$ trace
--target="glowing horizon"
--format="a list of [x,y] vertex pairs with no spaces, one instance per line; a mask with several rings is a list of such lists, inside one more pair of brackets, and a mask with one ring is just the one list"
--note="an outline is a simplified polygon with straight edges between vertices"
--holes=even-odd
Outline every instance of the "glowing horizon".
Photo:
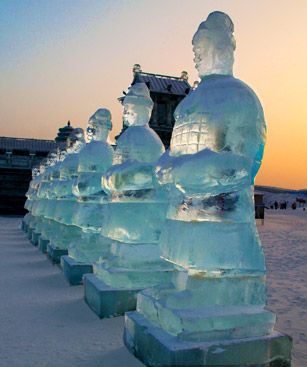
[[88,118],[101,106],[111,109],[113,120],[112,138],[121,130],[121,106],[117,100],[132,81],[132,68],[135,63],[141,64],[143,71],[176,76],[180,76],[182,70],[188,70],[190,85],[198,78],[194,68],[191,40],[199,24],[212,10],[220,10],[228,13],[234,22],[237,47],[235,58],[234,75],[252,87],[259,97],[264,109],[268,130],[268,137],[263,164],[257,177],[256,184],[297,189],[307,188],[307,168],[305,163],[307,154],[307,105],[305,101],[307,94],[307,77],[306,72],[307,50],[303,49],[307,38],[307,25],[305,18],[307,3],[302,0],[277,2],[264,0],[252,3],[241,0],[234,1],[222,0],[167,1],[133,0],[85,1],[43,1],[28,0],[23,2],[15,1],[3,1],[0,5],[0,45],[3,56],[0,62],[0,136],[54,139],[58,131],[69,119],[73,126],[85,127]]

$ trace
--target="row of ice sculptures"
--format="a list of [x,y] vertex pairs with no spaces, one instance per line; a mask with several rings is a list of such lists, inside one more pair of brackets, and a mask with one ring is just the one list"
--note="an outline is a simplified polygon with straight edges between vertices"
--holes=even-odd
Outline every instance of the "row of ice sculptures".
[[275,314],[266,309],[265,262],[254,219],[253,184],[263,156],[266,126],[261,105],[253,90],[232,75],[235,45],[232,20],[223,12],[213,12],[199,27],[192,41],[196,67],[202,82],[177,106],[170,148],[166,153],[157,134],[148,125],[153,105],[147,86],[141,82],[131,86],[123,102],[126,131],[119,137],[115,151],[106,141],[112,127],[110,111],[101,108],[89,119],[86,145],[82,129],[75,129],[70,137],[66,148],[50,154],[47,160],[34,170],[26,205],[28,212],[22,224],[34,241],[57,262],[60,258],[65,274],[72,285],[84,281],[86,301],[99,316],[108,317],[126,313],[124,340],[130,350],[148,366],[291,366],[291,338],[274,331]]

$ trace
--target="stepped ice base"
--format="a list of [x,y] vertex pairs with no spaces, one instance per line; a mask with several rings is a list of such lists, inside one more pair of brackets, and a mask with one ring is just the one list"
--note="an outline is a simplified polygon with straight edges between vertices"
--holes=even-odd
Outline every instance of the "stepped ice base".
[[39,238],[38,245],[38,249],[43,253],[47,253],[47,246],[49,242],[49,240],[42,237],[42,236]]
[[33,228],[32,228],[28,226],[27,233],[27,237],[31,242],[32,236]]
[[25,232],[27,231],[27,225],[24,219],[22,219],[21,224],[21,230]]
[[38,246],[39,242],[39,237],[40,239],[41,234],[40,232],[36,232],[34,229],[32,232],[31,242],[33,246]]
[[61,266],[63,270],[64,275],[70,285],[78,285],[82,284],[83,276],[83,275],[94,272],[93,271],[93,269],[92,264],[88,263],[79,262],[68,256],[62,256],[61,259]]
[[128,312],[125,316],[124,342],[130,352],[148,366],[186,366],[217,366],[224,367],[228,366],[237,367],[291,367],[291,355],[292,339],[288,336],[275,331],[271,334],[267,336],[230,340],[224,340],[209,342],[191,342],[183,341],[152,324],[138,312]]
[[139,289],[125,289],[113,288],[107,285],[93,274],[85,274],[84,277],[84,295],[85,301],[94,312],[101,318],[105,318],[118,316],[122,315],[127,311],[135,310],[136,308],[137,293],[141,290]]
[[66,249],[61,249],[54,246],[53,244],[49,243],[47,245],[47,255],[51,261],[55,264],[59,264],[60,262],[61,256],[68,255],[68,250]]

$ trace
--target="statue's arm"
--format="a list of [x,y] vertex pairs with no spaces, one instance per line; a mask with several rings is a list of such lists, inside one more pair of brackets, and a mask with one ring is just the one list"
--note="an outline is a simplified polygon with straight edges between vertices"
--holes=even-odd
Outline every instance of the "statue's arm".
[[101,179],[101,173],[93,172],[85,172],[79,174],[77,179],[75,179],[73,186],[72,192],[74,196],[80,197],[92,195],[96,194],[100,192],[101,192],[101,187],[100,183]]
[[128,160],[121,164],[112,166],[102,178],[101,181],[101,186],[104,191],[109,192],[119,192],[131,190],[137,190],[150,189],[154,187],[154,179],[153,175],[154,167],[152,164],[141,162]]
[[207,194],[214,195],[222,192],[225,193],[241,190],[251,184],[251,168],[252,162],[250,158],[230,152],[222,152],[218,153],[208,149],[205,149],[195,154],[187,155],[174,167],[172,175],[175,186],[181,191],[187,195]]

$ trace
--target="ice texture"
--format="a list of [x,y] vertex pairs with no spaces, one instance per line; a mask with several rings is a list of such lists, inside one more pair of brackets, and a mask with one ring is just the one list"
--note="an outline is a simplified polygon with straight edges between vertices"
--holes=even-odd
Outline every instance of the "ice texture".
[[160,158],[156,168],[156,177],[160,185],[166,187],[170,191],[167,218],[160,240],[163,258],[174,266],[178,273],[173,279],[173,287],[161,286],[141,292],[138,298],[137,311],[157,327],[182,340],[195,342],[260,337],[271,333],[275,322],[275,315],[265,309],[266,300],[265,287],[265,260],[255,223],[253,193],[254,180],[261,164],[266,136],[266,127],[262,106],[252,89],[232,75],[233,55],[235,45],[233,24],[229,16],[221,12],[213,12],[202,22],[193,38],[194,62],[200,78],[200,84],[186,96],[177,107],[174,114],[175,122],[169,151]]
[[100,257],[105,258],[109,252],[110,242],[100,234],[102,224],[104,220],[105,207],[108,201],[108,196],[101,187],[101,178],[112,165],[113,161],[113,148],[107,143],[108,134],[112,128],[111,115],[110,111],[105,108],[100,108],[90,117],[87,128],[87,135],[89,142],[80,152],[78,159],[77,177],[73,186],[73,193],[77,199],[75,212],[73,216],[72,223],[82,230],[82,235],[70,243],[69,248],[69,256],[80,262],[94,263]]
[[72,220],[76,207],[76,199],[72,191],[74,182],[77,176],[78,158],[80,152],[85,144],[83,129],[78,128],[73,130],[68,138],[65,150],[59,151],[57,159],[53,166],[48,170],[45,176],[45,184],[46,188],[40,193],[47,198],[43,216],[47,219],[42,227],[42,237],[49,240],[53,246],[62,249],[66,249],[71,241],[81,235],[81,231],[78,227],[73,225]]
[[110,240],[112,244],[109,258],[105,261],[102,257],[94,267],[94,273],[108,285],[116,288],[135,289],[154,285],[167,278],[168,274],[165,270],[169,269],[169,265],[161,261],[158,244],[162,228],[165,220],[167,203],[164,190],[159,188],[155,175],[155,164],[164,151],[163,145],[157,134],[148,125],[153,106],[147,86],[143,83],[137,83],[130,88],[123,102],[124,109],[123,118],[127,128],[118,139],[113,165],[102,178],[102,187],[110,197],[110,202],[106,205],[101,234]]

